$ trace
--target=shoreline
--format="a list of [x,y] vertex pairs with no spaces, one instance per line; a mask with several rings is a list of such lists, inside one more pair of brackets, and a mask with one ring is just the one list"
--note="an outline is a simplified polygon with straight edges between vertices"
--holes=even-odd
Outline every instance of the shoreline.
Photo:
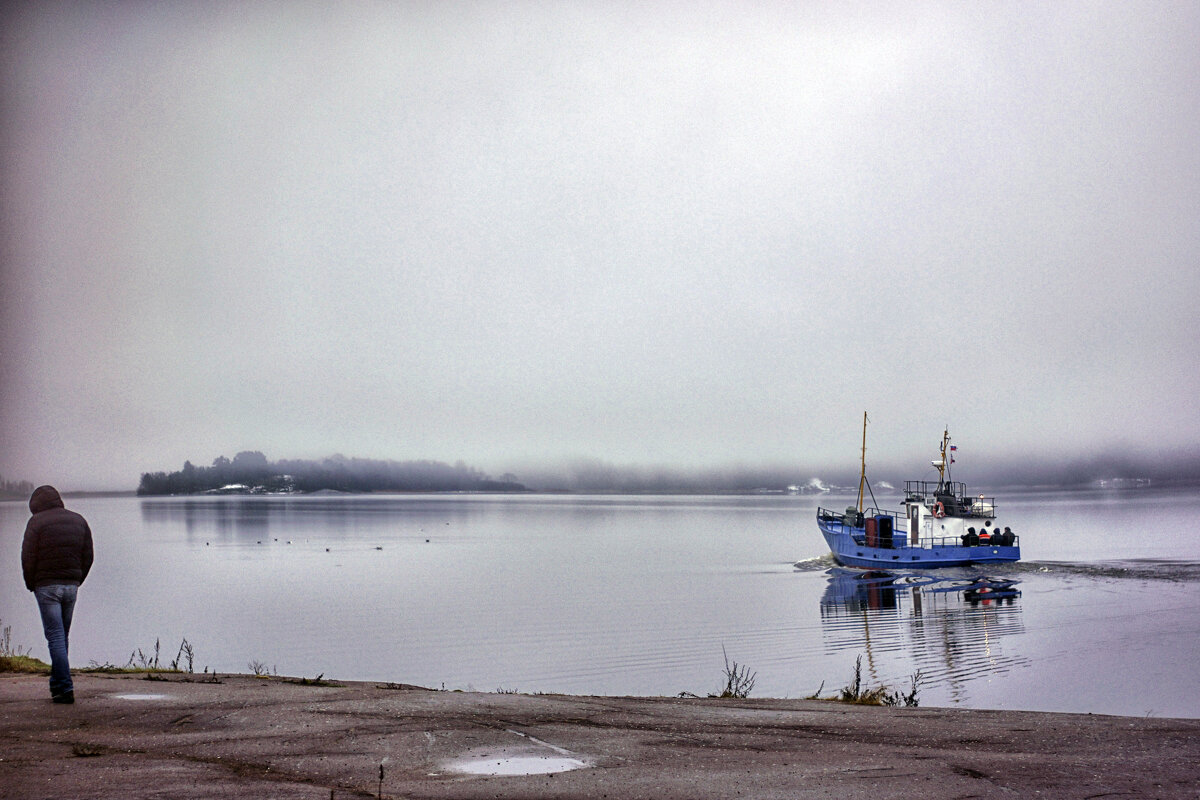
[[[941,798],[1042,795],[1061,799],[1095,796],[1194,797],[1200,794],[1200,720],[1035,712],[858,706],[822,700],[580,696],[439,691],[397,684],[339,681],[316,686],[310,679],[166,673],[148,681],[144,675],[83,673],[75,677],[77,703],[66,707],[49,703],[45,675],[0,674],[0,798],[111,797],[406,797],[724,798],[733,796],[878,798],[919,796]],[[469,769],[508,771],[499,775],[477,774]]]
[[[255,493],[250,491],[238,492],[201,491],[174,493],[141,493],[136,489],[62,489],[61,496],[65,499],[130,498],[147,500],[214,497],[237,498],[273,498],[399,496],[452,496],[489,495],[499,496],[608,497],[790,497],[796,498],[853,497],[857,489],[850,486],[838,486],[827,492],[790,492],[781,488],[758,489],[732,488],[649,488],[639,489],[617,488],[530,488],[506,490],[488,489],[462,489],[354,490],[324,489],[309,491]],[[1078,494],[1090,493],[1130,495],[1187,490],[1200,490],[1200,477],[1180,477],[1172,479],[1161,479],[1148,486],[1126,487],[1100,487],[1091,482],[1055,484],[995,484],[988,491],[1019,495]],[[27,503],[30,497],[25,494],[0,494],[0,502]],[[901,491],[893,489],[879,493],[888,496],[902,495]]]

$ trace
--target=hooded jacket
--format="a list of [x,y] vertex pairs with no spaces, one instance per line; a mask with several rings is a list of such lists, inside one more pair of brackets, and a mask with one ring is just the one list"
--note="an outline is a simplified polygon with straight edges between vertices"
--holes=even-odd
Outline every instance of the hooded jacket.
[[40,586],[56,584],[83,584],[93,563],[93,543],[90,529],[85,519],[78,513],[65,509],[58,491],[51,486],[41,486],[34,491],[29,502],[32,515],[27,524],[22,545],[22,566],[25,585],[31,591]]

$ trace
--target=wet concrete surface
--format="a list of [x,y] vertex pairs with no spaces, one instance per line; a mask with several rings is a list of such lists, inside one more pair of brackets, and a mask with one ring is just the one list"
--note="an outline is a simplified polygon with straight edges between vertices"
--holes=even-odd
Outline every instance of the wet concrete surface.
[[137,676],[77,675],[75,705],[52,705],[44,676],[0,674],[0,797],[28,800],[71,798],[567,798],[1030,798],[1200,798],[1200,720],[1120,717],[1029,712],[859,707],[824,701],[593,697],[443,692],[371,683],[316,686],[249,676],[221,676],[216,684],[199,675],[152,682]]

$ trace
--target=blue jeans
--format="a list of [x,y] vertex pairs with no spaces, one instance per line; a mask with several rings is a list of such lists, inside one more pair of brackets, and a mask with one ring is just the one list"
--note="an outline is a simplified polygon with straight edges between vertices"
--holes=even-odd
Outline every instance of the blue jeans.
[[56,584],[37,587],[34,593],[38,603],[51,660],[50,691],[52,696],[59,696],[73,691],[73,686],[68,658],[68,636],[77,595],[78,585]]

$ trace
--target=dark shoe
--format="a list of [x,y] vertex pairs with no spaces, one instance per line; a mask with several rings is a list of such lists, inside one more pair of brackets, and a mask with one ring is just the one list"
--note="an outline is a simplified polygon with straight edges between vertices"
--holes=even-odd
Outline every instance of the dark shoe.
[[51,700],[55,703],[64,704],[74,704],[74,699],[73,690],[62,694],[53,696]]

